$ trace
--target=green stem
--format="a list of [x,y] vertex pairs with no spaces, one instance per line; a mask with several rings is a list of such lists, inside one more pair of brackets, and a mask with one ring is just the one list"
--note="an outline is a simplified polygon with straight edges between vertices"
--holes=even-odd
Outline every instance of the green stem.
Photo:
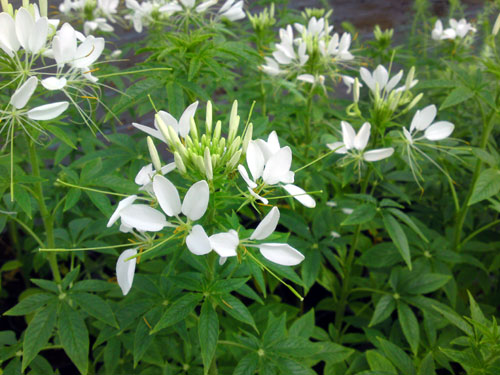
[[[464,201],[460,210],[458,213],[455,228],[454,235],[453,248],[458,252],[460,248],[460,242],[463,229],[469,206],[469,203],[471,198],[481,171],[483,163],[479,158],[476,163],[472,177],[470,186]],[[492,110],[490,114],[486,119],[481,102],[479,100],[479,106],[483,115],[483,129],[479,147],[483,150],[487,147],[490,134],[493,128],[492,124],[494,124],[492,121],[496,112],[495,110]]]
[[35,241],[40,245],[38,246],[44,246],[44,244],[43,242],[30,227],[16,217],[12,217],[12,221],[13,220],[19,224],[26,232],[32,236]]
[[[39,181],[35,183],[35,197],[38,202],[40,212],[46,233],[47,245],[48,248],[55,248],[54,227],[53,217],[46,206],[42,183]],[[40,169],[39,162],[34,142],[28,139],[27,141],[29,145],[29,152],[33,176],[40,180]],[[61,276],[59,270],[55,253],[50,253],[47,257],[53,276],[55,283],[61,283]]]
[[307,117],[306,118],[305,136],[306,150],[305,157],[307,160],[307,156],[311,139],[311,133],[312,111],[312,103],[314,86],[312,86],[310,91],[309,92],[307,100],[307,109],[306,113]]
[[460,243],[460,247],[464,246],[466,243],[479,234],[484,231],[488,229],[493,226],[500,224],[500,219],[498,219],[494,221],[488,224],[487,224],[480,228],[475,231],[468,236]]

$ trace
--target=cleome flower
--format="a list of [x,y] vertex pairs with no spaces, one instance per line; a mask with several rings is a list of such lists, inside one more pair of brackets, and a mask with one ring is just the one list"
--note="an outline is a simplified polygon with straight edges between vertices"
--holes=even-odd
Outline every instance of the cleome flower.
[[444,29],[441,20],[438,19],[435,24],[431,34],[432,39],[437,40],[443,40],[447,39],[452,40],[459,38],[462,39],[470,32],[474,33],[477,30],[463,18],[458,21],[452,18],[449,21],[450,28]]
[[342,154],[347,154],[354,158],[364,160],[370,162],[382,160],[389,157],[394,153],[394,149],[392,147],[388,148],[384,148],[367,151],[364,151],[369,141],[371,127],[370,123],[365,122],[357,134],[353,128],[348,122],[343,121],[341,122],[343,141],[341,142],[335,142],[327,145],[328,148],[335,151],[335,153]]
[[[281,147],[275,130],[269,136],[267,142],[261,139],[249,142],[246,157],[247,165],[250,171],[252,178],[250,178],[246,169],[242,164],[238,165],[238,171],[248,186],[248,189],[251,195],[265,204],[269,204],[269,200],[259,195],[267,186],[280,185],[292,196],[305,206],[311,208],[315,207],[316,204],[313,198],[307,194],[304,190],[293,184],[294,180],[294,172],[290,171],[292,159],[292,152],[289,146]],[[258,193],[254,191],[258,189]]]

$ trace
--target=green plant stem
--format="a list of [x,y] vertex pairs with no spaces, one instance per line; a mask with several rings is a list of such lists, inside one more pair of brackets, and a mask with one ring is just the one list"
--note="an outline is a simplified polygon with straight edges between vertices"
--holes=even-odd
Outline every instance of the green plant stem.
[[[335,311],[335,327],[339,335],[339,343],[340,339],[341,326],[344,318],[346,307],[347,307],[348,297],[351,292],[351,278],[352,266],[354,259],[359,240],[359,236],[361,232],[361,225],[357,225],[354,234],[352,243],[349,249],[346,261],[344,265],[344,276],[340,298],[339,302]],[[371,175],[372,169],[366,175],[365,181],[364,179],[361,190],[361,194],[365,194],[367,189],[369,180]]]
[[[454,232],[453,249],[458,252],[460,248],[460,242],[463,229],[469,206],[469,202],[471,198],[481,171],[483,163],[482,160],[478,159],[475,166],[469,189],[462,205],[458,213]],[[481,102],[478,103],[483,116],[483,129],[479,147],[483,150],[485,149],[488,143],[489,137],[494,125],[492,121],[496,112],[494,109],[486,119]]]
[[306,145],[305,158],[307,159],[309,147],[309,145],[311,141],[311,133],[312,111],[312,103],[314,86],[312,86],[310,91],[309,92],[307,100],[306,120],[305,129],[305,141]]
[[12,221],[13,220],[21,226],[27,233],[31,235],[36,242],[41,246],[45,246],[43,242],[29,226],[17,218],[16,217],[12,217]]
[[500,219],[498,219],[494,221],[490,223],[489,223],[478,229],[465,238],[461,243],[460,246],[464,246],[466,243],[479,234],[484,231],[488,229],[493,226],[500,224]]
[[[38,203],[41,216],[46,234],[47,244],[48,248],[55,248],[54,227],[53,217],[46,206],[42,183],[39,180],[35,185],[34,191],[36,195],[35,197]],[[31,165],[33,176],[40,179],[40,167],[36,149],[33,141],[28,139],[29,151]],[[49,253],[47,256],[54,280],[57,284],[61,282],[61,277],[58,266],[57,261],[56,253]]]

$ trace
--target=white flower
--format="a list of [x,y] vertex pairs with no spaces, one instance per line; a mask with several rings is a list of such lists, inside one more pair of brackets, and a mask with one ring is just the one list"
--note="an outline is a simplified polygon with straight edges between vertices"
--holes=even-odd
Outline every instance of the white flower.
[[113,26],[112,26],[107,23],[107,19],[105,18],[98,17],[91,21],[86,21],[84,24],[84,31],[85,35],[87,35],[96,30],[100,30],[104,32],[113,32],[114,30]]
[[120,201],[116,209],[107,223],[107,227],[111,227],[118,219],[121,219],[120,231],[125,233],[129,232],[134,228],[142,232],[150,231],[155,232],[159,231],[166,226],[170,226],[165,217],[161,212],[147,205],[141,204],[133,204],[137,197],[135,194]]
[[339,34],[335,33],[330,39],[327,46],[324,39],[319,41],[318,46],[321,53],[324,57],[330,56],[335,58],[340,61],[348,61],[354,59],[354,57],[349,51],[350,46],[351,42],[351,37],[350,33],[344,33],[339,41]]
[[138,190],[144,190],[154,196],[154,192],[152,186],[153,178],[157,173],[161,173],[162,176],[174,170],[176,166],[174,162],[172,162],[162,167],[160,171],[154,170],[152,162],[149,164],[141,168],[141,169],[137,174],[135,178],[135,183],[141,186]]
[[443,35],[443,26],[441,20],[438,19],[435,24],[431,34],[432,39],[437,40],[441,40]]
[[213,235],[209,237],[209,241],[212,249],[221,257],[225,258],[237,255],[236,250],[239,244],[239,240],[238,233],[234,230],[229,230],[228,232],[218,233]]
[[[296,265],[304,260],[304,256],[295,249],[287,244],[279,243],[264,243],[256,245],[262,254],[266,259],[281,265],[290,266]],[[249,240],[263,240],[270,236],[275,230],[279,221],[280,214],[278,207],[273,207],[270,211],[259,224],[252,234]]]
[[310,74],[304,74],[297,76],[298,81],[299,80],[313,84],[313,85],[316,84],[324,85],[325,80],[325,76],[323,75],[314,76]]
[[122,291],[123,295],[127,295],[131,288],[133,282],[136,264],[136,258],[131,259],[126,262],[126,259],[137,254],[137,249],[127,249],[120,255],[117,261],[116,266],[116,271],[117,281]]
[[470,32],[476,32],[475,28],[463,18],[458,21],[452,18],[449,21],[450,28],[444,29],[443,28],[442,22],[438,19],[435,24],[431,35],[432,39],[437,40],[454,39],[459,38],[463,38]]
[[272,76],[276,76],[280,74],[284,73],[284,71],[280,69],[279,65],[274,59],[269,57],[265,57],[266,64],[265,65],[261,65],[261,69],[266,73]]
[[[355,82],[355,79],[349,76],[345,75],[341,75],[342,80],[343,82],[347,87],[347,94],[350,94],[352,90],[353,86]],[[363,87],[364,86],[360,83],[359,82],[359,87]]]
[[243,10],[243,0],[237,1],[235,4],[235,0],[227,0],[222,7],[221,7],[218,12],[221,18],[227,18],[228,20],[233,21],[239,20],[245,18],[245,13]]
[[119,4],[119,0],[97,0],[97,7],[102,14],[112,21],[114,20],[113,15],[117,14],[117,9]]
[[[269,136],[267,142],[261,139],[249,142],[246,155],[247,164],[253,179],[250,178],[243,164],[238,166],[238,170],[250,189],[255,189],[258,185],[256,181],[261,178],[265,185],[274,185],[281,184],[296,199],[307,207],[315,207],[315,201],[302,189],[292,184],[294,181],[294,172],[290,171],[292,159],[292,150],[287,146],[281,148],[279,142],[276,132],[274,130]],[[253,192],[251,194],[261,200],[264,204],[268,204],[268,200]]]
[[[127,14],[124,18],[132,20],[135,31],[139,33],[142,32],[144,26],[146,26],[150,24],[152,20],[151,15],[154,9],[154,7],[152,3],[148,1],[144,1],[140,4],[135,0],[126,0],[125,3],[127,8],[131,9],[133,12],[133,14]],[[158,11],[163,12],[161,7]]]
[[[167,127],[172,126],[175,131],[182,137],[184,137],[189,134],[190,128],[190,121],[192,117],[194,117],[198,104],[198,100],[187,107],[178,121],[170,114],[164,111],[159,111],[158,115],[163,122]],[[159,125],[155,117],[154,126],[153,128],[136,123],[131,124],[138,129],[145,132],[150,135],[166,143],[166,140],[160,130]]]
[[394,148],[385,148],[367,151],[363,151],[367,146],[370,135],[371,125],[367,122],[363,124],[363,125],[357,134],[353,128],[348,122],[342,121],[341,123],[343,139],[343,142],[336,142],[327,145],[327,147],[339,154],[351,154],[354,156],[359,153],[364,160],[369,162],[381,160],[391,156],[394,152]]
[[[416,112],[412,120],[409,132],[405,127],[403,130],[404,135],[410,144],[413,144],[413,142],[424,138],[431,141],[435,141],[444,139],[450,136],[454,129],[454,125],[450,122],[446,121],[433,122],[437,114],[437,109],[435,105],[430,105]],[[424,135],[420,138],[414,139],[413,136],[420,131],[424,131]]]

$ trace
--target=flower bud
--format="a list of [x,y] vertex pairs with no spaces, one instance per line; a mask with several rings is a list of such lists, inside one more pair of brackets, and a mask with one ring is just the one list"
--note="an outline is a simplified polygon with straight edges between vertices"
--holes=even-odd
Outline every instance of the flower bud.
[[209,148],[207,146],[205,149],[203,161],[204,161],[204,164],[205,174],[208,180],[213,180],[213,175],[212,162]]
[[407,76],[407,78],[405,84],[405,89],[406,91],[410,90],[412,82],[413,82],[415,73],[415,68],[416,67],[412,66]]
[[219,164],[220,156],[219,154],[213,154],[212,156],[211,154],[211,158],[212,166],[213,170],[215,170]]
[[397,107],[400,102],[401,98],[403,94],[403,91],[398,91],[397,93],[394,91],[392,91],[388,99],[389,105],[389,110],[391,111],[395,111]]
[[406,110],[408,111],[418,104],[418,102],[422,99],[423,95],[423,93],[420,93],[415,97],[409,105]]
[[167,142],[167,143],[171,144],[172,142],[169,135],[168,128],[166,125],[163,121],[160,115],[158,113],[155,115],[155,119],[160,131],[164,137]]
[[250,123],[247,128],[244,135],[242,149],[245,154],[246,152],[249,143],[252,139],[253,129],[253,125],[254,124]]
[[233,155],[227,164],[227,166],[226,170],[229,169],[234,169],[239,162],[240,159],[242,154],[242,150],[240,149]]
[[211,101],[209,101],[207,102],[206,113],[206,131],[209,135],[211,133],[212,129],[212,105]]
[[180,141],[176,141],[174,145],[175,146],[175,150],[176,152],[177,150],[184,160],[189,160],[189,154],[186,148]]
[[360,86],[358,78],[356,77],[354,81],[353,90],[353,99],[355,103],[357,103],[359,102],[360,90]]
[[195,143],[199,142],[198,141],[198,134],[197,127],[193,116],[190,119],[190,133],[189,133]]
[[217,121],[214,132],[212,139],[212,143],[213,145],[218,143],[221,133],[221,121]]
[[48,5],[47,0],[39,0],[39,6],[40,16],[43,17],[48,17]]
[[237,115],[238,103],[236,99],[233,103],[233,104],[230,116],[229,126],[228,137],[228,144],[231,143],[235,136],[238,130],[240,119],[241,118]]
[[176,130],[171,126],[169,124],[168,128],[168,132],[169,138],[171,143],[176,145],[177,143],[181,143]]
[[497,35],[500,29],[500,13],[499,13],[494,24],[492,32],[492,35],[495,36]]
[[177,168],[181,174],[185,174],[187,171],[185,165],[182,160],[182,158],[178,152],[174,152],[174,161],[176,165]]
[[194,155],[194,163],[198,169],[202,174],[206,174],[205,171],[204,158],[199,155]]
[[161,162],[156,148],[151,137],[149,135],[147,138],[147,142],[149,151],[152,161],[152,163],[156,171],[160,171],[161,169]]
[[221,138],[219,141],[217,148],[217,153],[221,155],[225,152],[224,151],[226,143],[226,138]]
[[1,0],[1,3],[3,11],[7,13],[13,17],[14,17],[13,7],[12,4],[9,3],[8,0]]

